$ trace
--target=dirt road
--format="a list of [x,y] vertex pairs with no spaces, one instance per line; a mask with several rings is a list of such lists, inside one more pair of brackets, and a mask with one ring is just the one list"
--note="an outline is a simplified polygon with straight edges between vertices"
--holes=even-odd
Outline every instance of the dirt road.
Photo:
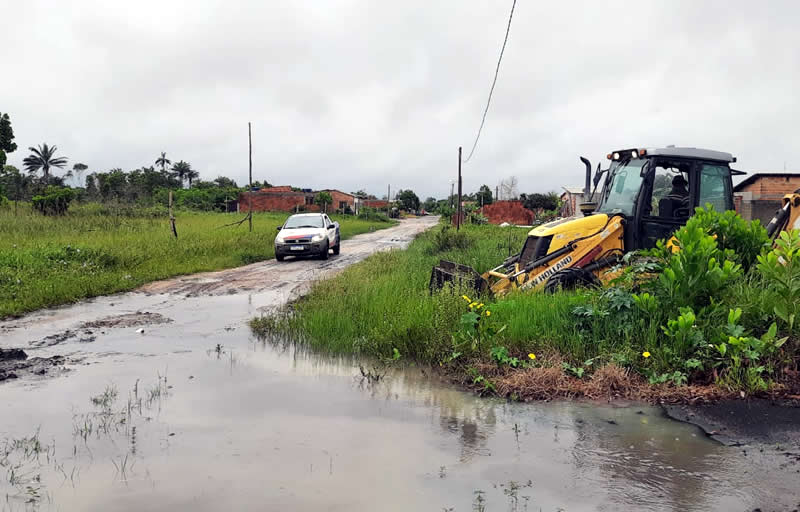
[[[97,355],[96,346],[118,351],[130,336],[143,334],[179,340],[188,336],[209,336],[222,329],[241,328],[249,318],[283,305],[305,293],[315,280],[328,277],[378,251],[406,247],[416,235],[436,224],[438,216],[403,220],[395,227],[360,235],[342,242],[341,254],[325,261],[307,259],[280,261],[270,260],[227,270],[189,275],[151,283],[133,292],[91,299],[72,305],[35,312],[18,319],[0,322],[0,348],[22,348],[36,365],[32,371],[26,371],[24,362],[14,361],[13,369],[4,372],[0,365],[0,381],[29,376],[60,375],[64,356],[67,365],[94,359]],[[58,356],[58,364],[51,368],[37,359]]]

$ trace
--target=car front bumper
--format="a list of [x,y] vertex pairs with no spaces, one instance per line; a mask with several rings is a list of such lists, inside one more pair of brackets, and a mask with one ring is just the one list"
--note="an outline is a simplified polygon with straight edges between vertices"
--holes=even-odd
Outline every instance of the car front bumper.
[[[304,244],[275,244],[275,254],[279,256],[291,256],[314,255],[320,255],[325,248],[325,241]],[[299,247],[302,249],[292,249],[295,247]]]

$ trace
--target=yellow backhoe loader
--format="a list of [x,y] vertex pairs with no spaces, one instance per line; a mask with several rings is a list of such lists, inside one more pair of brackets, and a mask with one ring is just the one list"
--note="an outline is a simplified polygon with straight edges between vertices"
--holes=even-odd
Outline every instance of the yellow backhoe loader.
[[[591,162],[581,157],[586,169],[585,202],[580,206],[583,216],[557,220],[531,229],[521,251],[482,275],[470,267],[443,260],[433,270],[430,281],[431,290],[438,289],[450,282],[473,288],[480,293],[504,294],[514,289],[529,290],[543,288],[548,291],[597,284],[609,278],[608,268],[617,263],[626,252],[654,247],[657,240],[668,238],[687,221],[697,206],[711,204],[719,211],[734,209],[732,176],[745,174],[730,167],[737,160],[731,154],[712,150],[669,146],[664,148],[634,148],[608,153],[609,168],[601,170],[599,163],[593,179]],[[789,228],[800,229],[800,190],[785,196],[783,206],[766,228],[773,239],[781,230]],[[602,188],[598,194],[596,189],[602,180]]]

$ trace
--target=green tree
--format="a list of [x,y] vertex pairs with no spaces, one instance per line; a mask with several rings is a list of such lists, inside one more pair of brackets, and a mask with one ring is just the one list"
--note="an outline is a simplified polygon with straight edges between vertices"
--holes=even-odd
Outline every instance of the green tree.
[[7,159],[6,154],[13,152],[17,149],[17,145],[13,141],[14,137],[13,128],[12,130],[10,119],[7,113],[0,113],[0,168],[1,170],[6,163]]
[[44,182],[48,182],[49,172],[51,167],[63,168],[67,163],[67,157],[54,157],[57,150],[57,146],[49,146],[46,142],[37,148],[29,147],[31,154],[23,160],[24,167],[30,173],[37,173],[40,169],[43,173]]
[[192,186],[193,180],[195,180],[199,178],[199,172],[193,169],[189,169],[186,173],[186,180],[187,178],[189,184],[189,188],[193,187]]
[[420,205],[420,201],[417,195],[413,191],[409,190],[399,190],[396,196],[396,200],[400,203],[402,209],[409,211],[414,211],[418,210]]
[[77,176],[79,187],[83,182],[83,174],[88,168],[88,166],[82,163],[75,163],[72,168],[72,173]]
[[5,191],[5,195],[11,200],[17,201],[25,199],[26,195],[30,188],[31,184],[31,179],[23,174],[15,167],[11,165],[4,165],[0,171],[0,185]]
[[521,194],[520,199],[525,207],[531,210],[543,209],[543,210],[548,211],[557,210],[561,204],[560,198],[556,192],[550,192],[546,194],[537,193],[529,194]]
[[438,206],[438,201],[433,197],[428,197],[424,202],[422,206],[423,208],[426,212],[432,212],[436,210]]
[[222,188],[238,188],[237,183],[233,179],[223,176],[218,176],[213,182],[217,187]]
[[475,195],[475,201],[480,205],[487,205],[493,203],[493,195],[491,189],[485,184],[480,187],[478,191]]
[[170,160],[166,158],[166,154],[165,152],[161,152],[161,154],[159,158],[155,161],[155,165],[161,167],[162,173],[166,173],[166,167],[170,165],[171,161]]
[[327,212],[327,206],[333,202],[333,198],[332,198],[331,194],[325,191],[321,191],[316,195],[315,200],[315,204],[319,205],[321,209],[325,212]]
[[183,186],[183,183],[187,177],[188,173],[192,171],[190,164],[181,160],[173,165],[172,170],[173,175],[177,177]]

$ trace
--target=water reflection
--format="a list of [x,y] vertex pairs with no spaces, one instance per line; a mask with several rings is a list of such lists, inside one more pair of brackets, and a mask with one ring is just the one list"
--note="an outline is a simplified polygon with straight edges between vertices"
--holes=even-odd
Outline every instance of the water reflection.
[[[418,368],[375,367],[373,363],[311,352],[293,343],[269,343],[227,331],[194,352],[166,353],[155,362],[163,368],[154,376],[153,359],[121,355],[115,364],[91,365],[63,380],[48,382],[39,388],[5,387],[9,415],[0,426],[0,438],[18,439],[41,424],[40,445],[55,448],[41,451],[38,466],[20,467],[28,477],[0,490],[12,492],[0,510],[143,509],[262,509],[264,505],[283,510],[558,510],[723,510],[791,503],[791,474],[766,465],[743,471],[751,462],[733,451],[707,440],[691,427],[668,420],[656,408],[616,408],[566,403],[519,404],[462,393]],[[358,365],[380,374],[380,378],[364,378]],[[24,450],[5,457],[18,465]]]

